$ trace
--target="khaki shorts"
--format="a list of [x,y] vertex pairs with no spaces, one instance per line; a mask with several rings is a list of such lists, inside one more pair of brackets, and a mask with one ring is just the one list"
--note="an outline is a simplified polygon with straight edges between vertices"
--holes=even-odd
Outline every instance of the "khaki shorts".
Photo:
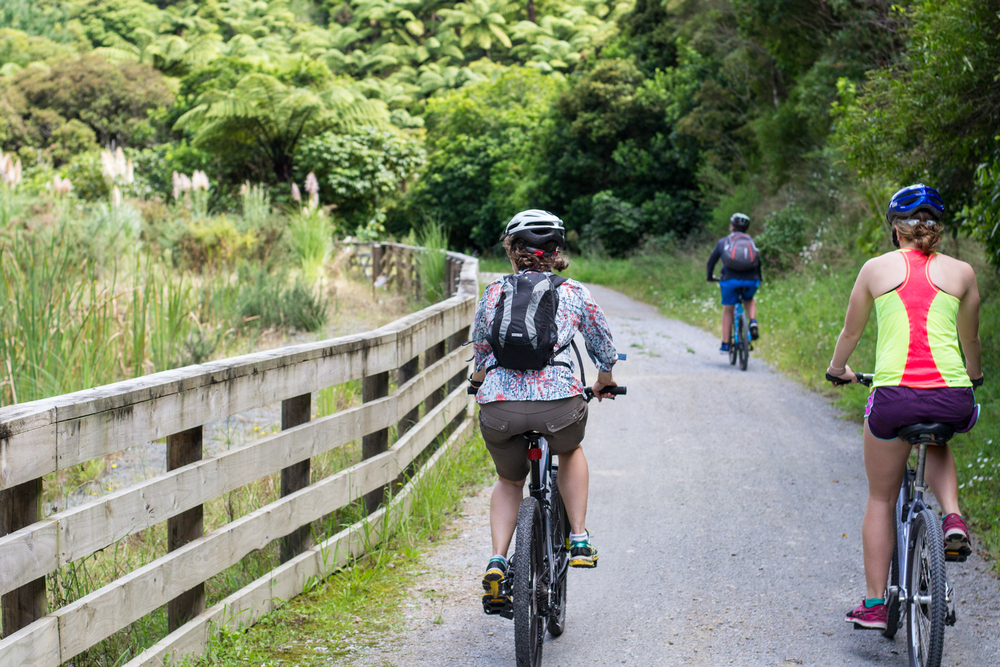
[[543,433],[553,454],[567,453],[577,448],[583,440],[588,414],[588,405],[580,395],[551,401],[498,401],[480,405],[479,415],[481,430],[486,446],[492,457],[499,477],[517,482],[524,479],[530,470],[527,458],[528,441],[522,434],[532,430]]

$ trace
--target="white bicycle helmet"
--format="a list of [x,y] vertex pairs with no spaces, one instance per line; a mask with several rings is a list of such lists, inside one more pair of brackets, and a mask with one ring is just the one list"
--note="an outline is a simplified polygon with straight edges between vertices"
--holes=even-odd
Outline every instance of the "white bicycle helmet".
[[750,224],[750,219],[747,215],[740,213],[735,213],[731,216],[730,223],[734,229],[741,232],[745,232],[748,228]]
[[505,237],[522,238],[534,247],[553,241],[557,242],[560,248],[565,246],[565,232],[562,220],[550,212],[537,209],[531,209],[517,213],[507,225],[501,237],[501,242]]

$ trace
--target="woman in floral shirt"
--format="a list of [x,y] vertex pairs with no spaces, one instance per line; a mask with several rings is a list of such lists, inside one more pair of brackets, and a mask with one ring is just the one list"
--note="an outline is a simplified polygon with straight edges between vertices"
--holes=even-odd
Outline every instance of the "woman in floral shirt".
[[[570,523],[570,566],[593,568],[599,559],[585,526],[590,471],[581,445],[588,413],[581,382],[574,376],[574,366],[567,346],[579,330],[583,335],[587,350],[600,371],[592,390],[599,399],[612,395],[601,392],[605,387],[616,386],[611,370],[618,357],[605,316],[584,285],[570,279],[557,286],[558,306],[556,317],[558,336],[556,362],[538,371],[517,371],[498,366],[487,339],[496,313],[496,304],[502,292],[503,279],[489,284],[478,306],[473,331],[476,369],[471,384],[478,389],[481,431],[499,476],[491,497],[491,528],[494,555],[483,578],[484,599],[499,599],[508,564],[506,558],[514,532],[525,479],[529,471],[525,431],[534,430],[544,434],[552,452],[559,456],[559,486]],[[531,210],[518,213],[508,224],[501,240],[516,272],[564,270],[569,262],[558,253],[564,245],[564,231],[561,219],[545,211]]]

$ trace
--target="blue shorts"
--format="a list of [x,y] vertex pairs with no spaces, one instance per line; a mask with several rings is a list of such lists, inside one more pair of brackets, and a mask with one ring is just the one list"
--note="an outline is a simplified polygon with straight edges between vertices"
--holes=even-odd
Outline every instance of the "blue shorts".
[[722,306],[731,306],[736,304],[740,300],[739,291],[742,290],[742,300],[746,301],[753,298],[760,284],[760,280],[740,280],[733,279],[729,280],[720,281],[721,297]]

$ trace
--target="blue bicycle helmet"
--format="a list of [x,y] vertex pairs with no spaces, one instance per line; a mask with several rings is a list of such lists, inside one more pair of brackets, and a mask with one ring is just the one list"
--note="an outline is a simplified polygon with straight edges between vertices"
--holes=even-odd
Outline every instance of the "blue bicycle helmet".
[[938,192],[933,188],[918,183],[901,189],[892,196],[886,214],[886,218],[890,225],[902,218],[910,218],[920,210],[927,211],[936,221],[944,213],[944,204]]

